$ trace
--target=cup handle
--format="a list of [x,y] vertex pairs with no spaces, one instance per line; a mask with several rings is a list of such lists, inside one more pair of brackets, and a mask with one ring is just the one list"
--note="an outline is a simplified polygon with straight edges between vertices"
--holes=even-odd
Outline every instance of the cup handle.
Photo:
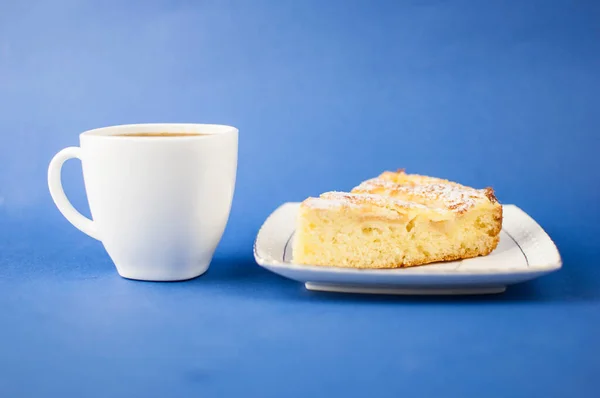
[[61,172],[63,164],[68,160],[74,158],[81,159],[81,148],[77,147],[68,147],[57,153],[50,162],[48,170],[48,183],[51,196],[58,209],[67,220],[77,228],[91,237],[100,240],[95,223],[91,220],[84,216],[75,209],[69,201],[64,192],[61,180]]

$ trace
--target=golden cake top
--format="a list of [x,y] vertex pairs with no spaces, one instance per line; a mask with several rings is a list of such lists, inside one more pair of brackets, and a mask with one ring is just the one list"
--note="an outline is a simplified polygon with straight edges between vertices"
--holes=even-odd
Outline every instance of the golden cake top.
[[446,180],[432,177],[406,174],[402,169],[397,172],[384,172],[379,177],[365,181],[351,191],[352,193],[373,194],[419,204],[429,207],[441,208],[459,213],[463,213],[477,204],[486,202],[496,203],[497,201],[491,188],[479,190]]
[[428,206],[411,201],[374,194],[366,193],[350,193],[333,191],[321,194],[319,197],[311,197],[306,199],[301,205],[313,209],[323,209],[327,210],[332,209],[349,209],[369,217],[375,218],[396,219],[411,216],[417,213],[422,214],[428,214],[432,220],[439,220],[447,218],[446,212],[438,208]]

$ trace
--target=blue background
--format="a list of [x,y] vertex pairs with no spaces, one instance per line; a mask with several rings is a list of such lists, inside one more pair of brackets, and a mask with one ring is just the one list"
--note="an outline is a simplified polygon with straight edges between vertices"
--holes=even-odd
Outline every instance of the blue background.
[[[600,269],[597,258],[600,229],[600,137],[600,1],[314,1],[310,0],[166,1],[0,1],[0,397],[40,396],[133,397],[225,396],[296,397],[318,396],[597,397],[600,392]],[[480,187],[492,185],[503,203],[516,203],[534,217],[557,243],[565,264],[560,272],[514,287],[501,296],[458,298],[361,297],[306,292],[300,284],[271,275],[254,264],[251,248],[256,232],[267,215],[279,204],[334,189],[343,190],[386,169],[399,169],[445,177]],[[239,174],[230,222],[208,273],[192,282],[160,284],[120,279],[100,243],[75,230],[56,210],[46,188],[46,166],[53,155],[63,147],[78,144],[78,133],[91,128],[136,122],[199,122],[232,124],[240,129]],[[68,162],[63,173],[64,186],[74,205],[89,215],[78,162]]]

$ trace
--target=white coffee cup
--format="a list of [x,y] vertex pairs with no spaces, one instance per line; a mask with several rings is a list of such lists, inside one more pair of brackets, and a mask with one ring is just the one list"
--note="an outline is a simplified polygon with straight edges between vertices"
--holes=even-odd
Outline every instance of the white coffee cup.
[[[63,148],[49,163],[48,182],[51,195],[60,212],[76,227],[88,235],[101,241],[121,276],[132,279],[156,281],[171,281],[191,279],[205,273],[223,233],[229,217],[236,177],[238,145],[238,130],[231,126],[195,124],[139,124],[108,127],[87,131],[80,135],[80,147]],[[83,174],[92,220],[83,216],[68,201],[61,184],[61,169],[64,161],[77,157],[82,161]],[[185,136],[122,136],[137,133],[165,133],[190,134]]]

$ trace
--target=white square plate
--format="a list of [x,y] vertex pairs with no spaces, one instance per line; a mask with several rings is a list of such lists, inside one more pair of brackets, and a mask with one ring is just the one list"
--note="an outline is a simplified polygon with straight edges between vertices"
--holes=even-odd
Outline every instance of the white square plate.
[[254,255],[258,264],[267,269],[284,277],[304,283],[307,289],[327,291],[357,293],[406,294],[479,294],[503,292],[508,285],[530,280],[560,269],[562,264],[560,254],[551,239],[539,225],[526,213],[514,205],[504,205],[503,227],[497,249],[488,256],[458,261],[447,262],[407,268],[377,270],[316,266],[293,264],[292,245],[299,203],[285,203],[274,211],[267,219],[259,231],[254,247]]

